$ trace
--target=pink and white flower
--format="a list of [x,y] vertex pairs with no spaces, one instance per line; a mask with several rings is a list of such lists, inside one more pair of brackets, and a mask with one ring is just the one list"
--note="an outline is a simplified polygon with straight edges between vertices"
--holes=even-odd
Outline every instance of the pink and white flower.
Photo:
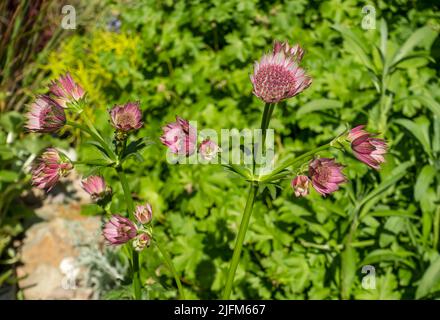
[[111,123],[113,127],[122,132],[129,132],[141,128],[143,124],[142,119],[142,113],[140,109],[140,102],[129,102],[124,105],[116,105],[109,111],[111,119]]
[[110,219],[105,225],[103,231],[103,235],[109,245],[120,245],[125,243],[136,237],[137,233],[137,229],[134,223],[130,219],[123,217],[119,215],[113,215]]
[[57,81],[53,81],[50,86],[50,91],[53,95],[56,102],[64,108],[67,108],[69,103],[77,102],[85,96],[85,92],[81,86],[74,81],[69,72],[67,72],[64,76],[60,76],[60,77]]
[[110,188],[106,185],[104,178],[100,176],[89,176],[81,181],[81,187],[90,195],[93,200],[99,200],[104,198],[110,192]]
[[38,188],[44,189],[48,192],[53,188],[60,178],[68,175],[73,168],[73,166],[66,156],[62,154],[53,148],[48,148],[40,157],[37,161],[36,165],[32,171],[32,184]]
[[214,159],[221,150],[221,148],[213,141],[208,138],[208,139],[203,140],[199,147],[199,151],[201,156],[204,160],[210,161]]
[[163,134],[160,139],[163,144],[168,147],[171,152],[175,154],[188,156],[194,153],[196,148],[197,138],[197,134],[195,128],[190,125],[188,121],[176,115],[176,122],[170,123],[163,127]]
[[375,135],[363,130],[365,126],[364,125],[360,125],[352,129],[351,129],[348,135],[348,138],[351,143],[351,147],[353,151],[354,156],[359,160],[363,162],[369,166],[377,170],[380,169],[380,165],[385,162],[384,156],[387,152],[387,146],[386,142],[382,139],[374,138]]
[[311,77],[306,74],[304,69],[299,66],[304,53],[301,47],[297,45],[290,47],[287,42],[283,43],[275,42],[273,52],[263,56],[260,61],[255,63],[254,67],[254,71],[250,78],[253,86],[253,93],[262,100],[267,103],[277,103],[285,99],[295,96],[310,86],[312,81]]
[[339,185],[347,181],[345,177],[342,172],[343,165],[336,163],[334,159],[324,158],[317,158],[312,161],[309,165],[309,174],[312,184],[316,191],[322,195],[326,195],[338,190],[339,189]]
[[45,133],[54,132],[60,129],[65,125],[66,121],[66,116],[63,108],[55,101],[47,95],[42,95],[37,97],[35,101],[32,103],[26,116],[27,118],[27,122],[25,126],[29,131],[34,132],[38,132]]
[[309,184],[310,180],[307,176],[303,175],[298,175],[300,176],[297,176],[292,180],[291,185],[294,190],[295,196],[298,197],[303,197],[308,195],[309,193]]
[[140,205],[136,206],[135,212],[134,215],[138,222],[142,224],[147,224],[151,222],[153,213],[151,205],[148,203],[145,205]]
[[145,233],[141,233],[134,239],[133,244],[134,249],[139,252],[142,251],[145,247],[149,247],[151,242],[151,237],[149,234]]

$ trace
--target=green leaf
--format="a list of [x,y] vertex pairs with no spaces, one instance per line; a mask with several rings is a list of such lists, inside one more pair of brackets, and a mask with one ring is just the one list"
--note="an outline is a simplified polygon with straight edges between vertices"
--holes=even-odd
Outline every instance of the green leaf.
[[425,151],[428,155],[432,155],[429,134],[429,128],[430,124],[429,120],[425,117],[420,117],[416,119],[416,122],[406,119],[399,119],[395,120],[396,123],[404,127],[416,137],[423,147]]
[[0,181],[7,182],[13,182],[18,180],[19,175],[17,172],[5,170],[0,170]]
[[356,251],[351,245],[347,245],[341,255],[341,294],[343,299],[349,299],[350,297],[353,282],[355,278],[356,272]]
[[341,108],[343,105],[343,103],[339,101],[335,100],[327,99],[317,99],[319,100],[314,100],[305,104],[298,109],[297,114],[298,117],[302,116],[308,113],[324,110]]
[[440,255],[435,261],[431,263],[431,264],[425,272],[417,288],[416,295],[416,299],[420,299],[428,295],[434,287],[435,288],[440,282]]
[[432,166],[430,165],[425,165],[420,172],[417,179],[416,183],[414,187],[414,196],[415,200],[420,201],[427,191],[434,178],[436,173],[436,169]]
[[416,46],[427,38],[432,36],[434,32],[430,27],[425,26],[415,31],[398,50],[393,58],[391,65],[393,66],[399,64],[414,48]]
[[353,32],[349,29],[343,26],[333,26],[334,29],[341,33],[350,49],[358,56],[367,68],[376,73],[374,65],[369,55],[369,51],[367,46],[365,45],[365,41],[361,39]]

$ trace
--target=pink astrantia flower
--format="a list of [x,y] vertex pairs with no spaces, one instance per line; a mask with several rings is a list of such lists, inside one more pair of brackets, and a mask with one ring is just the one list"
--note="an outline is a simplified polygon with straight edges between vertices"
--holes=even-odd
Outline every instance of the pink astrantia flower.
[[213,141],[208,138],[203,141],[200,145],[199,150],[201,157],[205,160],[210,161],[214,159],[221,150],[219,146]]
[[103,198],[106,194],[110,192],[110,190],[106,185],[104,178],[100,176],[89,176],[81,181],[81,187],[91,196],[93,200],[98,200]]
[[351,143],[351,147],[356,158],[371,167],[377,170],[380,169],[380,165],[385,162],[384,156],[387,151],[387,146],[386,142],[382,139],[374,138],[375,135],[363,130],[364,126],[363,124],[352,129],[348,134],[348,138]]
[[124,132],[129,132],[141,128],[143,124],[142,119],[142,113],[139,106],[139,102],[129,102],[124,105],[115,106],[109,111],[111,119],[111,124],[118,130]]
[[145,205],[140,205],[136,206],[135,212],[134,215],[138,222],[142,224],[148,224],[152,219],[152,214],[153,214],[151,205],[148,203]]
[[136,237],[137,233],[137,229],[135,225],[132,221],[127,218],[123,217],[119,215],[113,215],[110,219],[105,225],[103,231],[103,235],[109,245],[118,245],[123,244]]
[[36,166],[32,169],[32,184],[38,188],[45,189],[48,193],[59,180],[62,176],[63,177],[67,176],[73,167],[71,163],[67,158],[67,157],[60,153],[54,148],[48,148],[40,157],[37,162]]
[[342,172],[343,166],[335,162],[334,159],[324,158],[317,158],[312,161],[309,165],[309,174],[312,184],[316,191],[323,195],[329,194],[339,189],[339,185],[344,182],[346,182],[346,179]]
[[295,195],[296,197],[300,197],[307,196],[309,193],[309,183],[310,181],[308,177],[304,175],[301,175],[297,176],[292,180],[291,185],[294,190]]
[[292,46],[291,48],[287,42],[283,43],[275,42],[273,52],[263,56],[260,61],[255,63],[254,67],[254,71],[250,78],[253,85],[253,93],[258,97],[267,103],[276,103],[288,98],[295,96],[307,88],[311,84],[312,80],[299,65],[303,55],[303,51],[299,45]]
[[76,83],[71,76],[70,73],[66,73],[65,75],[60,77],[57,81],[53,81],[50,86],[50,92],[53,94],[54,98],[62,107],[67,108],[69,103],[77,102],[85,96],[85,92],[81,86]]
[[160,139],[163,144],[169,148],[171,152],[175,154],[184,155],[188,156],[194,153],[196,147],[197,137],[195,128],[191,126],[187,120],[183,119],[176,115],[176,122],[170,123],[163,127],[163,134]]
[[139,252],[143,250],[144,248],[149,246],[151,241],[151,236],[145,233],[141,233],[134,239],[133,244],[134,249]]
[[29,131],[34,132],[39,132],[43,133],[54,132],[58,130],[64,126],[66,122],[66,116],[64,110],[58,103],[48,96],[44,95],[41,95],[32,103],[27,114],[27,122],[25,126]]

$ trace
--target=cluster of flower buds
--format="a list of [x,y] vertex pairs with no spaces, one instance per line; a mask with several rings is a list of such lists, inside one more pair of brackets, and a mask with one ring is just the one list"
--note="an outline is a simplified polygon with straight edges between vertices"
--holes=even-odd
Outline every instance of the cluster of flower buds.
[[[297,197],[306,196],[309,192],[309,184],[311,183],[314,189],[319,193],[324,196],[339,190],[339,185],[347,181],[346,177],[342,173],[343,165],[336,163],[334,159],[324,158],[318,158],[313,160],[309,164],[308,175],[298,175],[292,180],[291,185]],[[380,169],[380,165],[385,162],[384,156],[387,151],[387,144],[383,139],[375,138],[376,135],[362,129],[366,126],[362,125],[351,129],[345,137],[345,140],[350,143],[351,149],[356,158],[376,170]]]
[[29,131],[33,132],[46,133],[55,132],[61,129],[66,123],[66,118],[65,109],[77,106],[82,100],[85,94],[83,89],[79,85],[75,83],[69,73],[60,77],[58,81],[54,81],[50,86],[48,94],[41,95],[37,96],[35,101],[30,106],[29,111],[27,114],[27,122],[25,126]]
[[132,240],[133,248],[137,251],[141,251],[150,245],[152,237],[152,229],[151,224],[153,212],[150,204],[138,205],[135,210],[134,215],[136,219],[136,223],[129,219],[117,214],[113,215],[105,225],[103,231],[103,235],[108,245],[119,245],[124,244]]
[[[85,92],[81,86],[75,82],[69,73],[67,73],[51,83],[47,94],[37,96],[34,102],[30,105],[25,126],[30,132],[49,133],[55,132],[61,129],[66,123],[66,109],[81,110],[84,103]],[[32,182],[36,187],[50,191],[60,178],[65,176],[72,170],[73,166],[70,160],[63,154],[53,148],[48,148],[41,156],[38,160],[32,171]],[[123,105],[116,105],[109,111],[110,117],[110,122],[116,131],[115,135],[116,141],[125,141],[129,133],[142,127],[142,114],[139,106],[139,102],[130,102]],[[82,181],[82,188],[91,195],[92,199],[98,202],[103,201],[111,192],[110,188],[106,186],[104,181],[101,177],[93,176]]]
[[[176,121],[168,124],[162,128],[163,134],[160,138],[161,142],[174,154],[182,156],[188,156],[193,155],[197,147],[197,133],[195,128],[190,125],[189,121],[177,116],[176,117]],[[215,142],[207,138],[201,142],[198,149],[201,156],[204,160],[211,161],[217,156],[221,149]]]

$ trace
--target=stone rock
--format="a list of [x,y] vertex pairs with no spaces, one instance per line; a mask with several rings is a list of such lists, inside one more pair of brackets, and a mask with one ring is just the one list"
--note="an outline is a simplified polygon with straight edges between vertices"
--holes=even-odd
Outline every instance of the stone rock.
[[67,182],[62,184],[42,200],[41,206],[35,209],[37,215],[44,220],[34,224],[26,231],[21,250],[21,264],[16,270],[19,281],[19,286],[23,292],[25,299],[91,299],[93,295],[93,290],[87,286],[88,269],[79,262],[79,247],[94,245],[101,246],[102,242],[101,235],[101,218],[80,215],[81,204],[90,202],[88,195],[80,188],[78,176],[72,175]]

